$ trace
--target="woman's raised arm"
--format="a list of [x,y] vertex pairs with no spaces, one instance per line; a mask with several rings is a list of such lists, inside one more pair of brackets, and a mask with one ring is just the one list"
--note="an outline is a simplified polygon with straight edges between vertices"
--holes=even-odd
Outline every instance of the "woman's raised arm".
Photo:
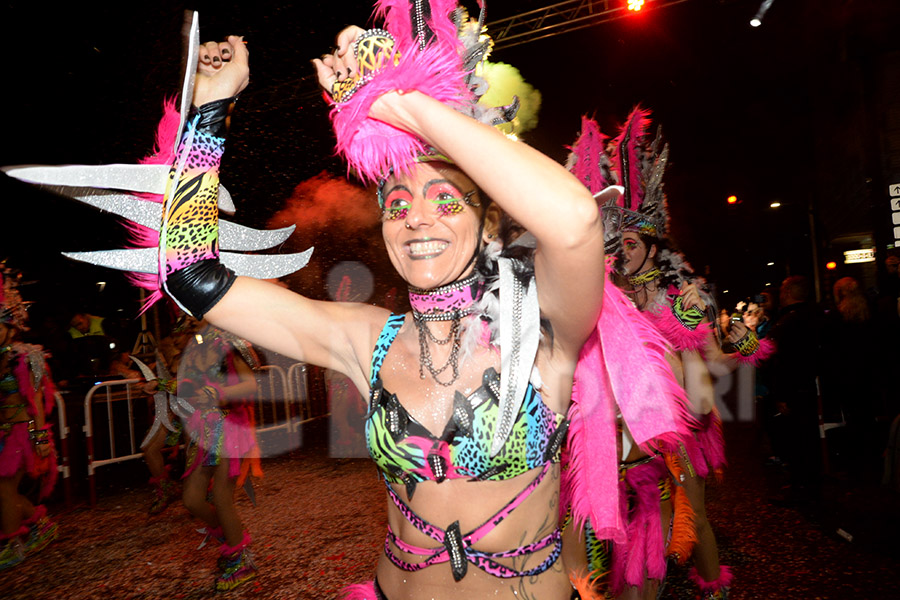
[[413,133],[449,157],[489,196],[506,212],[536,238],[535,268],[542,314],[552,322],[555,342],[576,353],[594,325],[600,308],[604,275],[603,234],[599,210],[588,190],[562,166],[530,146],[510,139],[495,129],[458,112],[418,92],[403,94],[396,92],[384,95],[372,106],[372,116]]

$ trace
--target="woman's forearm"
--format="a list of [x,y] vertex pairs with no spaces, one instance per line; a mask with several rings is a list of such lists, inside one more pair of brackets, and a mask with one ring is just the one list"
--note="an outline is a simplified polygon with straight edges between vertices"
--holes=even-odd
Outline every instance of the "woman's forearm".
[[593,240],[602,229],[597,205],[586,188],[562,166],[527,144],[511,140],[494,128],[479,122],[421,93],[415,92],[406,94],[386,94],[373,107],[373,116],[383,115],[386,120],[415,134],[449,157],[517,222],[545,244],[575,247],[587,240]]

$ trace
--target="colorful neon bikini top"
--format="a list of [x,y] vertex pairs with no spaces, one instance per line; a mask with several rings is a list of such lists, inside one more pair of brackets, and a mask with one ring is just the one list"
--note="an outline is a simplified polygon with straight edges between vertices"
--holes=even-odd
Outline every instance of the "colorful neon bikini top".
[[[389,497],[409,523],[440,545],[430,548],[419,547],[402,541],[389,525],[384,547],[385,556],[398,568],[411,572],[445,562],[449,563],[454,580],[459,581],[465,576],[469,563],[496,577],[511,578],[535,576],[547,570],[558,559],[562,547],[561,534],[558,528],[541,539],[504,552],[484,552],[472,546],[492,531],[538,487],[554,463],[560,461],[560,448],[566,436],[569,421],[548,408],[530,382],[511,433],[499,453],[491,459],[490,449],[494,426],[499,412],[499,375],[493,367],[484,371],[481,387],[467,397],[456,391],[452,416],[440,437],[436,437],[408,414],[395,395],[384,389],[379,374],[384,359],[404,320],[404,316],[392,314],[382,330],[373,355],[370,379],[370,409],[366,419],[366,436],[369,452],[383,475]],[[543,467],[536,476],[500,510],[471,531],[463,534],[457,520],[444,530],[418,516],[392,488],[391,483],[405,483],[408,498],[412,498],[417,483],[430,480],[440,483],[446,479],[503,480],[512,478],[537,467]],[[529,569],[517,570],[496,560],[521,557],[550,547],[550,553],[538,564]],[[394,552],[394,548],[426,558],[416,563],[408,562]]]
[[551,462],[560,462],[560,446],[564,441],[568,423],[564,417],[554,412],[544,404],[538,391],[530,384],[511,433],[500,452],[490,457],[490,445],[498,414],[500,381],[499,375],[493,367],[484,371],[481,386],[467,397],[456,391],[452,416],[438,438],[410,415],[395,395],[384,389],[379,373],[384,359],[404,320],[404,315],[391,315],[381,332],[373,354],[370,379],[370,408],[366,420],[366,437],[369,454],[389,482],[406,484],[410,497],[417,483],[429,480],[439,482],[449,478],[467,478],[477,480],[506,480]]

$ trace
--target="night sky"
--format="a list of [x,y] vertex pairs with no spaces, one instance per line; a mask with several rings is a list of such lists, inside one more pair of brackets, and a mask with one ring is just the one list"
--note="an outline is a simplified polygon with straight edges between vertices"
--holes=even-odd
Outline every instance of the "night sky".
[[[652,1],[641,14],[493,53],[492,60],[512,64],[544,95],[539,124],[524,139],[562,163],[585,114],[596,118],[604,131],[612,133],[636,103],[651,109],[671,147],[666,183],[674,238],[698,271],[707,271],[719,290],[732,288],[732,297],[756,293],[768,282],[778,283],[786,271],[811,272],[806,206],[816,174],[810,143],[823,119],[841,119],[840,110],[821,97],[815,79],[841,51],[837,37],[847,5],[873,5],[870,27],[881,32],[883,14],[896,14],[891,2],[776,0],[758,30],[748,26],[759,0],[687,0],[678,5],[654,9]],[[125,2],[66,3],[52,10],[38,2],[5,2],[2,9],[7,31],[1,164],[91,164],[135,162],[149,150],[163,97],[176,93],[180,84],[180,27],[185,7],[200,10],[201,40],[218,39],[231,32],[246,35],[251,53],[251,82],[235,112],[221,177],[238,204],[235,221],[262,228],[299,183],[324,171],[343,176],[345,169],[332,154],[333,143],[323,102],[315,91],[309,59],[330,48],[334,34],[347,23],[366,24],[371,5],[355,0],[341,3],[227,2],[163,2],[144,3],[153,9],[141,14]],[[121,231],[114,219],[1,177],[4,232],[0,254],[40,283],[33,288],[47,306],[83,302],[114,311],[127,296],[124,313],[134,312],[134,300],[121,276],[59,258],[59,250],[105,249],[119,244]],[[525,0],[490,0],[488,22],[551,3]],[[109,281],[105,296],[97,294],[95,281]],[[767,206],[777,199],[785,209],[776,215]],[[724,199],[734,193],[742,202],[729,208]],[[292,242],[299,246],[322,245],[308,238]],[[312,261],[346,260],[317,253]],[[374,253],[382,246],[377,236],[370,242]]]

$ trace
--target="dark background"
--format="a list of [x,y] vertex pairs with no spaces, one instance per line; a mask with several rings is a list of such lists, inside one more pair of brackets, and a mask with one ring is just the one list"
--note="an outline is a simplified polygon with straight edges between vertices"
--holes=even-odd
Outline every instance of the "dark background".
[[[579,129],[581,114],[595,117],[605,132],[612,132],[636,103],[651,109],[672,149],[666,181],[674,239],[697,270],[708,275],[724,304],[752,294],[792,273],[813,274],[808,208],[825,178],[864,188],[865,169],[821,171],[822,131],[855,133],[842,102],[852,81],[834,77],[834,66],[897,49],[898,5],[896,1],[775,0],[759,29],[748,26],[760,3],[756,0],[690,0],[658,9],[650,1],[643,12],[586,29],[494,52],[491,60],[513,64],[544,95],[539,124],[524,139],[562,163]],[[251,50],[251,83],[236,109],[221,178],[238,203],[237,222],[262,228],[301,182],[324,171],[343,176],[345,167],[334,157],[326,107],[315,90],[309,59],[330,48],[335,32],[349,23],[365,24],[372,6],[367,2],[161,2],[146,3],[100,2],[67,3],[55,9],[37,2],[7,2],[3,4],[5,89],[0,164],[134,163],[150,149],[163,98],[175,94],[180,87],[181,24],[185,7],[200,10],[201,40],[218,39],[229,33],[244,34]],[[33,310],[51,312],[82,303],[95,312],[131,319],[137,312],[137,296],[119,274],[62,259],[59,251],[104,249],[119,246],[123,234],[113,218],[2,177],[3,231],[0,254],[38,283],[24,295],[38,301]],[[290,249],[317,245],[313,263],[358,259],[360,239],[349,245],[337,226],[317,237],[291,240]],[[487,22],[550,4],[525,0],[489,0]],[[374,257],[381,254],[377,231],[364,243]],[[724,200],[734,193],[742,202],[730,208]],[[784,204],[778,212],[767,208],[774,199]],[[377,278],[390,278],[373,263]],[[318,298],[323,290],[301,290]],[[850,139],[833,140],[836,150]],[[102,293],[95,282],[108,282]]]

